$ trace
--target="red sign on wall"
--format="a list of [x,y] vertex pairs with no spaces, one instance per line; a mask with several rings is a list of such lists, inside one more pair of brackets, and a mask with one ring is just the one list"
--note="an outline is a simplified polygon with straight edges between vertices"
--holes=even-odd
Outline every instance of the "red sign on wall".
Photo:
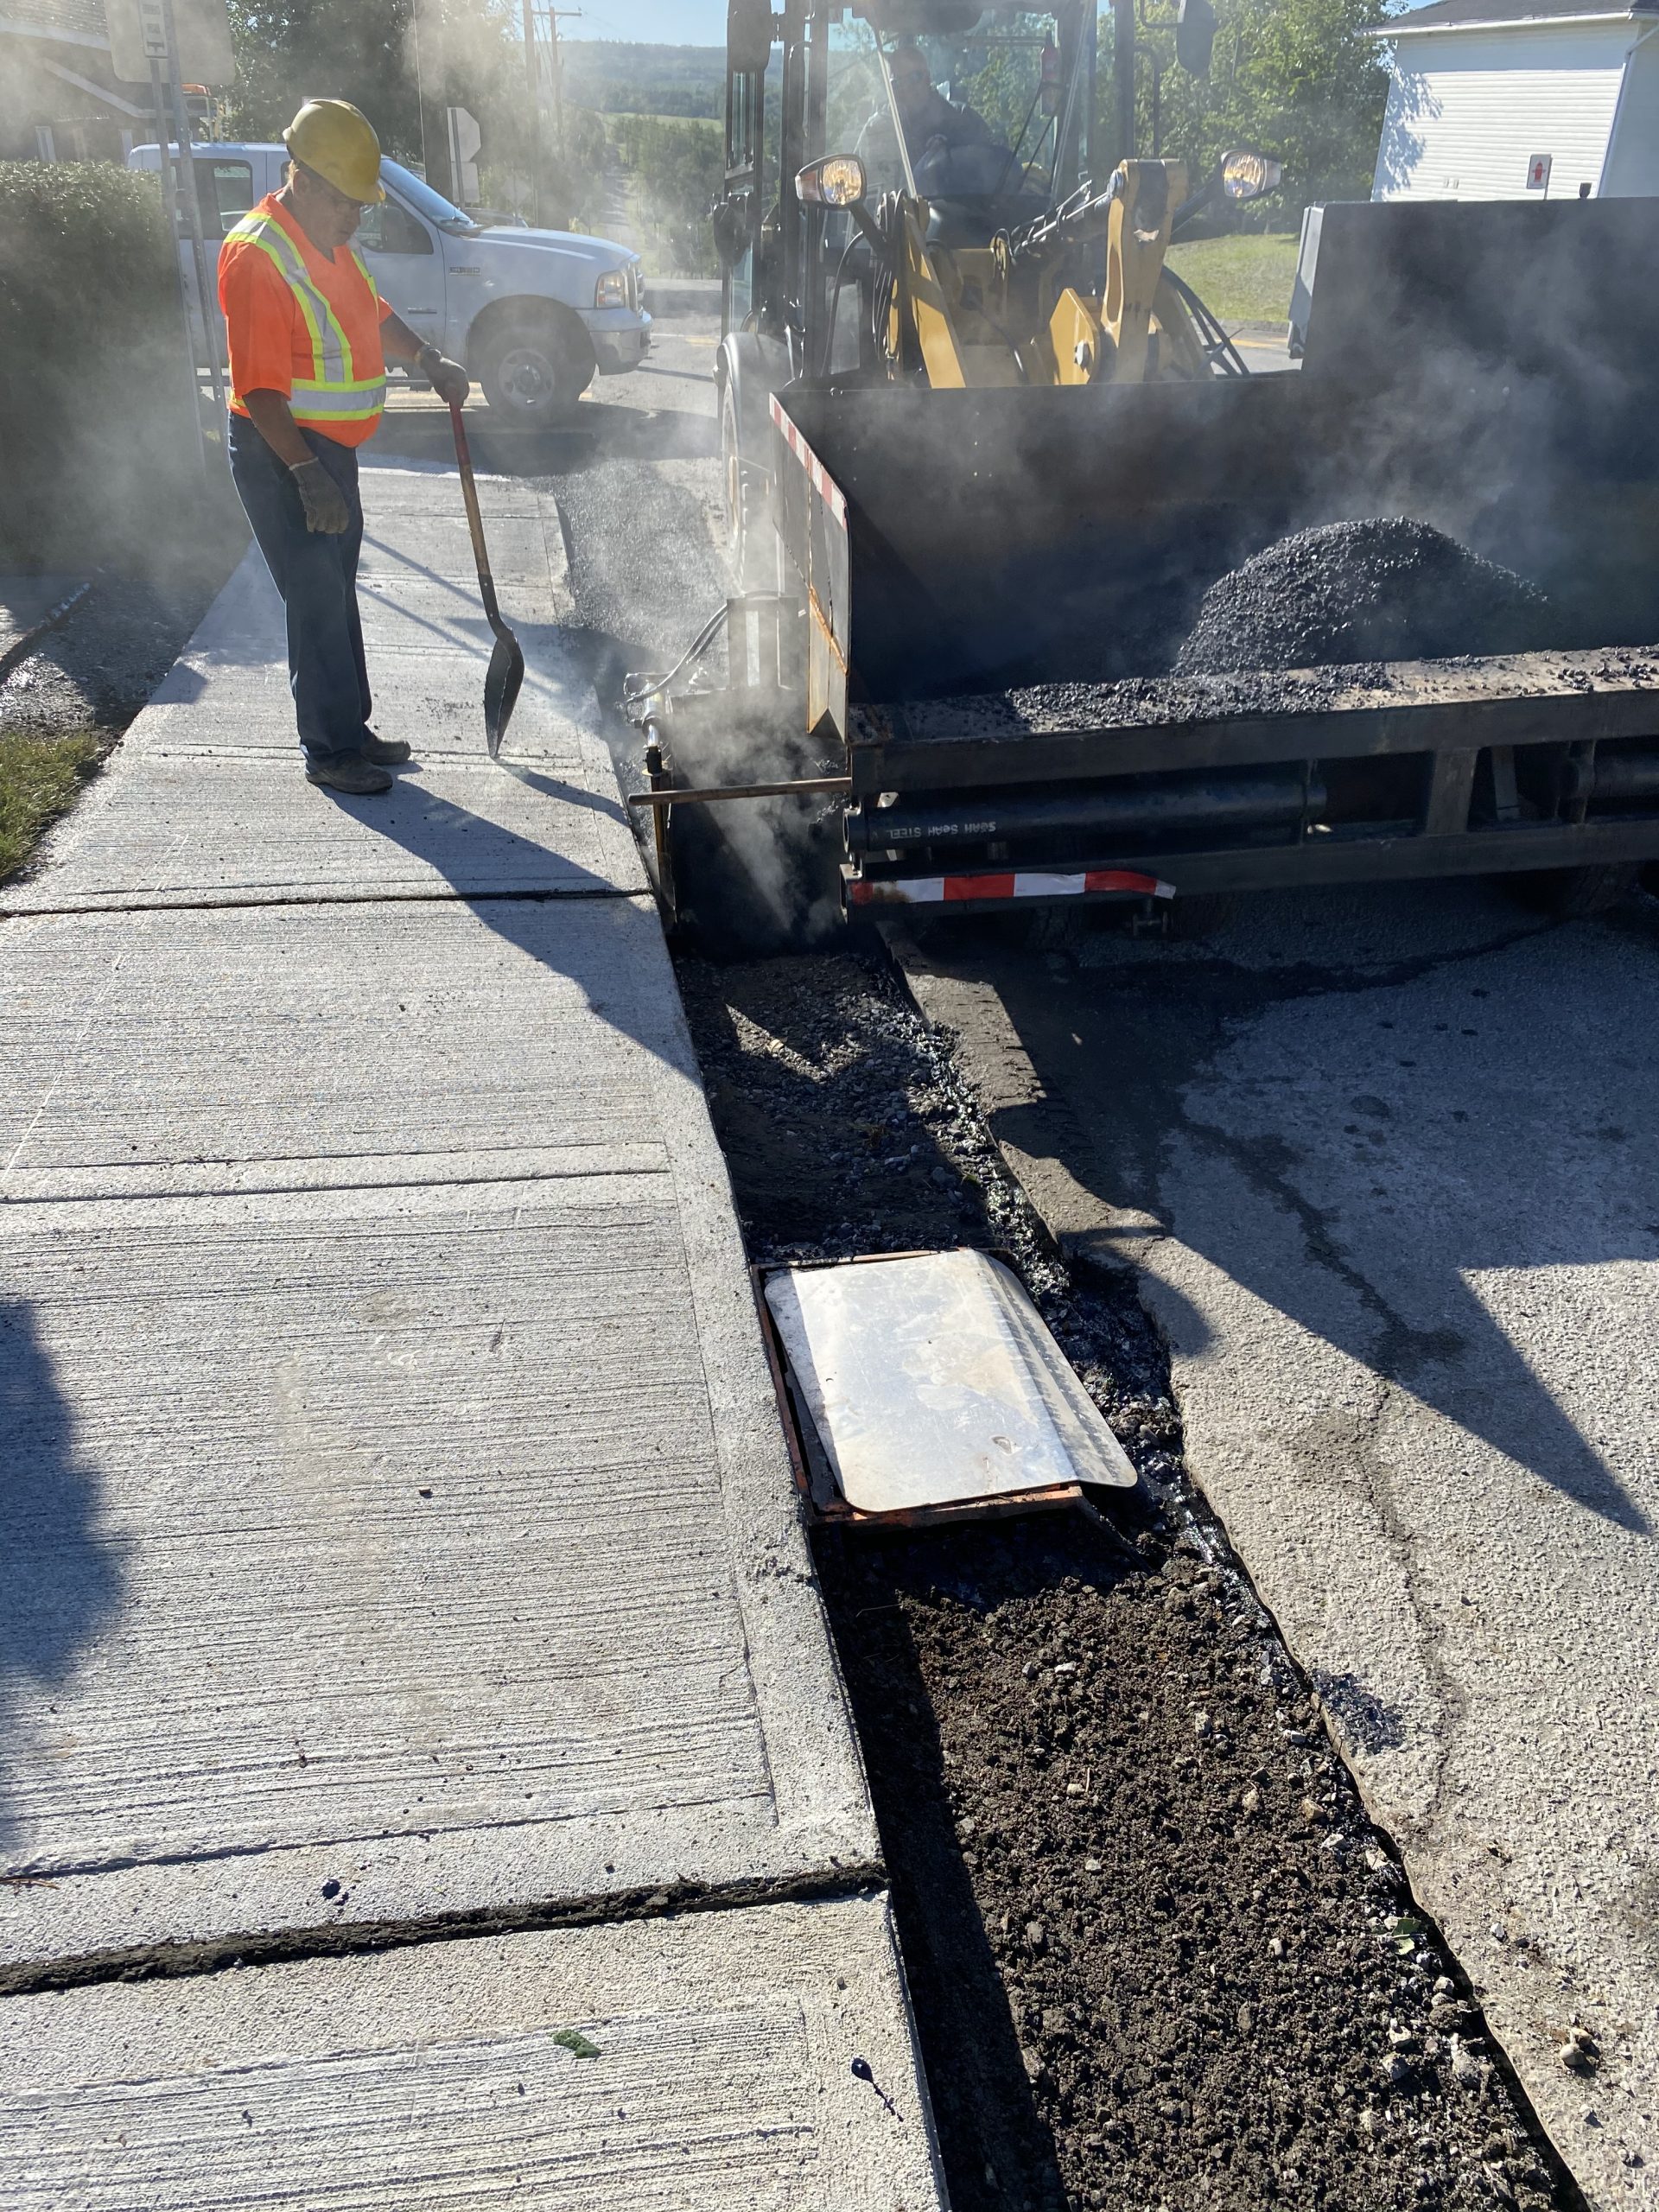
[[1535,154],[1529,158],[1526,181],[1528,190],[1548,191],[1551,170],[1552,156],[1548,154]]

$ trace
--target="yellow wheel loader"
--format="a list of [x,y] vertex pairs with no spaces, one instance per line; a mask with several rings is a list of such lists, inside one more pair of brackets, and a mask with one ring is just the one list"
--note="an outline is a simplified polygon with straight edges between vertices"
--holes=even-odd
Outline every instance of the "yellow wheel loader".
[[[1243,148],[1204,178],[1132,151],[1133,0],[1117,0],[1117,161],[1098,166],[1094,0],[981,9],[968,0],[730,0],[726,188],[714,216],[725,305],[717,371],[733,594],[672,672],[630,678],[626,704],[645,739],[638,810],[670,913],[716,938],[774,942],[871,909],[1051,908],[1133,899],[1173,919],[1204,895],[1304,883],[1516,871],[1583,906],[1659,855],[1659,208],[1651,201],[1328,206],[1300,368],[1251,376],[1224,330],[1167,264],[1170,240],[1219,200],[1254,198],[1279,181],[1268,153]],[[1210,588],[1294,531],[1376,518],[1411,518],[1516,572],[1545,594],[1525,651],[1489,652],[1477,624],[1451,658],[1174,672]],[[1205,0],[1180,0],[1181,58],[1201,68],[1213,22]]]

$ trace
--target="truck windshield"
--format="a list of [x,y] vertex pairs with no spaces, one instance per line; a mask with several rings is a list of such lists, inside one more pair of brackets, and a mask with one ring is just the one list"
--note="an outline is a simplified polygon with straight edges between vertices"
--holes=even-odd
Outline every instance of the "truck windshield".
[[1082,66],[1064,71],[1058,19],[1051,10],[1005,7],[986,10],[970,35],[910,36],[855,20],[832,29],[826,137],[828,150],[855,152],[865,163],[872,199],[886,190],[912,191],[925,196],[1052,202],[1077,160],[1087,88]]
[[380,170],[384,181],[396,190],[398,196],[438,227],[452,233],[472,233],[481,227],[474,219],[397,162],[383,159]]

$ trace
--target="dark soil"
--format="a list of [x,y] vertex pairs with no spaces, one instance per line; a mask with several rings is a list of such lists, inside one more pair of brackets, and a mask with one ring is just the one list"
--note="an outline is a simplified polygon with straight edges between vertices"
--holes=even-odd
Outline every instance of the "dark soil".
[[1071,1278],[1001,1161],[949,1052],[882,963],[824,957],[718,967],[684,962],[681,983],[753,1256],[761,1262],[969,1243],[1010,1250],[1046,1318],[1136,1462],[1141,1489],[1110,1496],[1111,1525],[1075,1514],[913,1534],[819,1531],[819,1567],[868,1765],[955,2212],[1101,2207],[1529,2208],[1571,2201],[1433,1929],[1417,1914],[1388,1846],[1368,1824],[1308,1691],[1203,1506],[1185,1489],[1163,1352],[1126,1277]]
[[1197,622],[1176,659],[1176,671],[1185,675],[1535,650],[1548,644],[1549,602],[1537,588],[1510,570],[1490,563],[1427,524],[1407,519],[1371,519],[1306,529],[1273,545],[1218,581],[1205,595]]

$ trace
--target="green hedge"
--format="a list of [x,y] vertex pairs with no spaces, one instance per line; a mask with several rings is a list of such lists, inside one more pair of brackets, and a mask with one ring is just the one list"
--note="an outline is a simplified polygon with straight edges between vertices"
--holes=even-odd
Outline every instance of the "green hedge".
[[101,164],[0,163],[0,560],[10,565],[78,569],[96,562],[140,572],[149,568],[158,536],[169,538],[204,496],[189,416],[189,385],[172,255],[156,179]]

